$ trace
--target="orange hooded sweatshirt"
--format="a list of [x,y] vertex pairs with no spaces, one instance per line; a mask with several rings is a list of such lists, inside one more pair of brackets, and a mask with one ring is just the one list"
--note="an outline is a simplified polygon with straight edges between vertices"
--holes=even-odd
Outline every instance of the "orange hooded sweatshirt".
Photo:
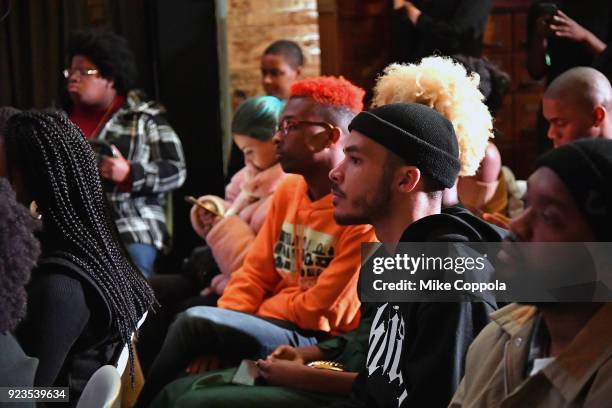
[[335,334],[350,331],[358,325],[360,304],[357,293],[357,283],[360,266],[360,243],[375,241],[374,231],[370,225],[340,226],[335,223],[333,216],[334,209],[330,194],[314,202],[307,196],[307,185],[302,176],[290,175],[275,191],[267,217],[240,269],[234,272],[218,303],[219,307],[292,322],[302,329],[323,331]]

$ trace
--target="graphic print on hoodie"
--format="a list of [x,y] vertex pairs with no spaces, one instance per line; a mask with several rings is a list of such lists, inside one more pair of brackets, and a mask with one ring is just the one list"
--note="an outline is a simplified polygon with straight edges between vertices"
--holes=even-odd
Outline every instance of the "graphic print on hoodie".
[[[447,407],[463,375],[465,354],[472,341],[489,320],[488,315],[495,310],[495,305],[487,302],[441,303],[387,303],[374,304],[376,311],[370,331],[366,370],[360,373],[353,386],[354,395],[367,407]],[[508,233],[476,217],[461,207],[450,207],[441,214],[426,217],[410,225],[402,235],[401,242],[498,242]]]
[[275,191],[266,219],[241,267],[232,273],[230,281],[218,303],[219,307],[291,322],[306,330],[316,330],[336,334],[347,332],[357,327],[360,314],[360,304],[356,288],[358,279],[362,242],[375,242],[373,227],[364,225],[344,226],[337,225],[333,218],[334,208],[331,198],[331,193],[315,201],[309,200],[307,183],[302,176],[290,175]]
[[[300,285],[307,288],[314,286],[318,277],[329,265],[334,258],[335,246],[335,239],[333,235],[318,231],[303,225],[296,225],[285,221],[282,225],[280,236],[275,246],[274,254],[275,258],[275,263],[277,270],[290,274],[297,270],[300,270]],[[300,262],[299,269],[296,265]]]

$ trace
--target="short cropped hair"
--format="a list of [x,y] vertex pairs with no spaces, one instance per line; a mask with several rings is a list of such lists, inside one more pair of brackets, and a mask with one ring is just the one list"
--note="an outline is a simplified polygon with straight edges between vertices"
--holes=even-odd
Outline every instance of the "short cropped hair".
[[302,51],[299,45],[293,41],[287,40],[278,40],[273,43],[266,48],[263,55],[277,55],[282,56],[291,67],[295,70],[300,67],[304,66],[304,56]]

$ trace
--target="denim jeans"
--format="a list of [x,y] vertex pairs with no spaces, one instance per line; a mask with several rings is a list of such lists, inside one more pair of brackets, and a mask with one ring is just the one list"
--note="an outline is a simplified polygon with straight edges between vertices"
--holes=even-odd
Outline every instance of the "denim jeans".
[[147,278],[153,276],[154,263],[157,256],[158,252],[157,248],[152,245],[146,244],[137,243],[127,244],[127,249],[129,254],[135,264],[142,272]]
[[170,327],[162,349],[154,361],[141,393],[136,407],[148,407],[155,396],[166,385],[173,380],[196,358],[203,355],[215,355],[228,362],[236,365],[243,359],[248,358],[253,359],[264,358],[280,345],[286,344],[296,347],[318,344],[316,333],[307,333],[297,329],[285,328],[253,315],[209,306],[195,306],[181,313]]

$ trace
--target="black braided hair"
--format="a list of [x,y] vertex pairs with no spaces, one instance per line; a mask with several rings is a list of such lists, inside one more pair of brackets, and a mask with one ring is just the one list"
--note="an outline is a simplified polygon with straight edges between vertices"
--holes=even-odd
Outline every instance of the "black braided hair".
[[34,234],[36,226],[35,221],[24,206],[17,202],[14,192],[6,179],[0,176],[0,333],[4,333],[15,328],[20,320],[25,316],[27,296],[25,286],[30,278],[30,273],[35,265],[40,253],[39,243]]
[[153,293],[145,279],[133,264],[120,240],[114,223],[110,215],[102,188],[94,153],[79,129],[64,114],[29,111],[13,116],[7,123],[5,138],[10,175],[22,174],[25,191],[29,199],[35,200],[42,215],[43,228],[40,237],[43,253],[57,251],[88,274],[97,285],[110,306],[113,320],[113,325],[130,351],[130,372],[133,377],[133,351],[131,345],[131,334],[136,331],[137,323],[142,315],[155,301]]

